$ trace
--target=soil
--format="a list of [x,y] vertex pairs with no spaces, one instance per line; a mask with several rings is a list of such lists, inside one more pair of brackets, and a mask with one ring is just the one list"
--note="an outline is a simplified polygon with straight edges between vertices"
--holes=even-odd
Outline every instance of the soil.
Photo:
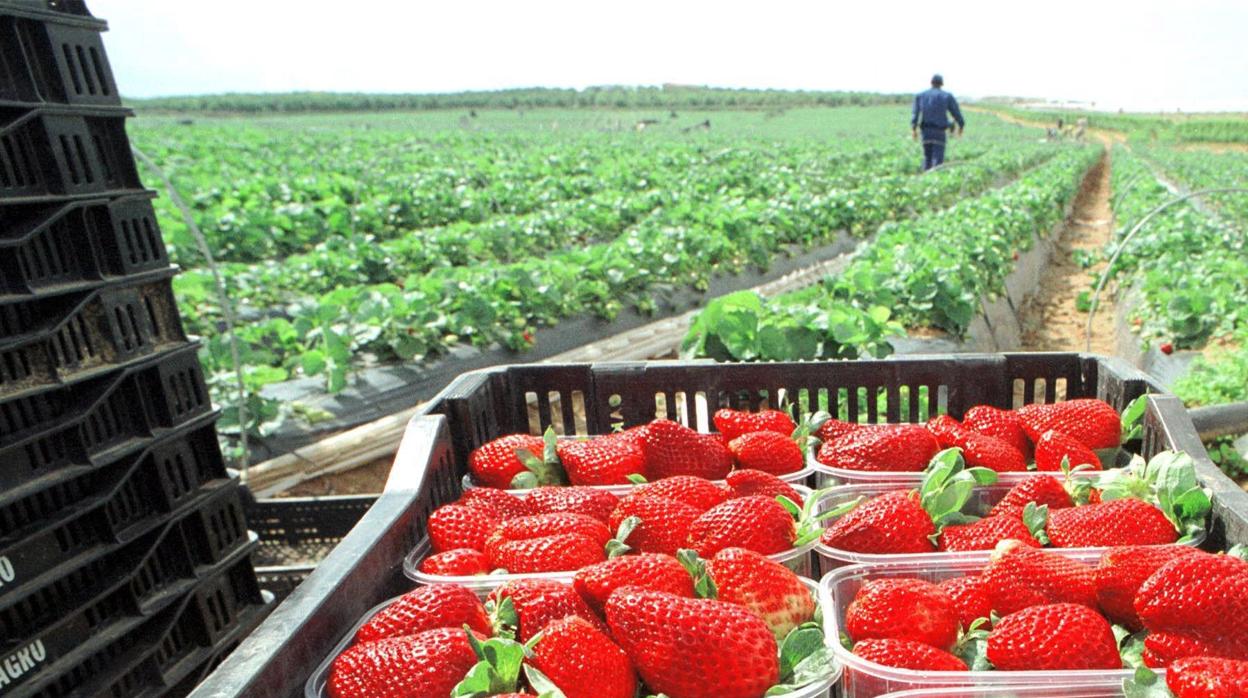
[[363,494],[376,494],[382,492],[393,461],[393,455],[373,461],[366,465],[342,472],[325,475],[306,481],[274,496],[277,497],[300,497]]

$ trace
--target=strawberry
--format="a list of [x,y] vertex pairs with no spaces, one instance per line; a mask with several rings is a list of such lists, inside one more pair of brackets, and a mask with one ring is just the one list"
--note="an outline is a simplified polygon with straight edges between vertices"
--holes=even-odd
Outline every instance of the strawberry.
[[561,441],[557,447],[557,455],[567,473],[569,481],[575,486],[630,484],[629,475],[646,476],[645,458],[640,445],[636,439],[605,436],[587,440]]
[[690,505],[702,513],[726,500],[730,494],[726,489],[704,478],[685,475],[677,475],[640,485],[634,489],[632,496],[656,496],[675,500]]
[[824,422],[815,432],[817,437],[824,443],[830,443],[852,432],[865,428],[878,428],[879,425],[864,425],[830,418]]
[[778,433],[786,437],[792,435],[797,426],[788,413],[769,409],[754,413],[725,408],[716,411],[713,415],[712,419],[716,429],[728,442],[748,433],[764,431]]
[[1027,503],[1047,506],[1049,511],[1073,506],[1073,502],[1059,479],[1049,476],[1034,476],[1026,479],[1013,486],[1006,494],[989,512],[989,516],[997,516],[1010,512],[1020,516]]
[[455,503],[466,507],[483,509],[501,521],[520,516],[532,515],[536,513],[531,502],[525,498],[515,496],[503,490],[486,487],[475,487],[467,489]]
[[579,570],[574,577],[573,586],[592,608],[600,612],[611,593],[623,586],[634,586],[671,593],[679,596],[694,597],[694,585],[691,576],[676,558],[665,554],[643,553],[638,555],[615,557]]
[[1094,574],[1099,609],[1112,621],[1133,631],[1140,631],[1143,627],[1134,609],[1134,600],[1142,584],[1165,564],[1179,557],[1204,554],[1192,547],[1179,545],[1151,546],[1128,546],[1111,548],[1102,555]]
[[355,642],[368,642],[396,636],[417,634],[427,630],[443,627],[457,628],[467,625],[477,632],[489,634],[492,630],[490,621],[484,607],[474,592],[460,585],[447,584],[419,587],[399,598],[376,614],[358,630],[355,638]]
[[459,548],[428,556],[421,563],[419,568],[422,573],[430,575],[447,576],[471,576],[488,574],[491,568],[488,557],[482,552],[467,548]]
[[842,550],[880,554],[891,553],[927,553],[936,550],[930,538],[937,532],[931,517],[921,504],[917,490],[897,490],[876,497],[861,504],[850,512],[832,522],[821,535],[821,542],[825,545]]
[[1182,635],[1205,643],[1229,658],[1248,659],[1248,625],[1242,621],[1248,617],[1248,563],[1230,555],[1184,555],[1165,564],[1142,584],[1134,602],[1134,608],[1143,625],[1151,632],[1161,632]]
[[694,475],[710,480],[720,480],[732,469],[733,457],[727,448],[716,436],[702,434],[670,420],[660,419],[649,423],[642,441],[647,470],[652,477],[659,479],[675,475]]
[[600,546],[605,546],[612,536],[606,525],[591,516],[568,512],[556,512],[516,518],[501,523],[491,538],[497,537],[497,543],[538,538],[557,534],[576,533],[591,539]]
[[1169,667],[1166,676],[1167,687],[1173,692],[1176,698],[1248,698],[1248,662],[1214,657],[1191,657],[1179,660]]
[[937,585],[948,594],[953,603],[961,625],[965,629],[970,627],[974,621],[983,618],[989,618],[992,611],[991,603],[983,577],[975,576],[968,577],[957,577],[944,580]]
[[414,698],[442,698],[449,695],[452,690],[478,661],[467,634],[462,628],[438,628],[415,634],[356,644],[333,660],[327,685],[330,698],[375,698],[381,696],[402,696]]
[[832,467],[854,470],[875,471],[898,471],[915,472],[922,471],[940,448],[936,440],[924,427],[909,424],[858,428],[833,441],[823,443],[816,457],[819,462]]
[[1144,639],[1144,647],[1142,658],[1146,666],[1153,668],[1166,668],[1173,662],[1186,657],[1203,656],[1213,656],[1217,654],[1216,649],[1202,642],[1182,635],[1158,632],[1149,632]]
[[792,548],[796,537],[796,526],[792,514],[774,499],[760,496],[751,496],[727,500],[702,514],[691,523],[688,535],[689,544],[700,556],[709,557],[728,547],[742,547],[765,555],[783,552]]
[[576,533],[563,533],[528,539],[498,542],[491,546],[490,560],[494,567],[513,574],[570,571],[605,560],[606,556],[602,545],[592,538]]
[[786,567],[758,553],[741,548],[725,548],[705,563],[705,571],[715,588],[715,598],[744,607],[762,618],[780,642],[791,630],[812,619],[815,611],[815,602],[810,591],[796,574]]
[[780,673],[777,642],[767,624],[751,611],[727,602],[707,599],[689,599],[663,592],[624,587],[613,593],[606,603],[606,616],[612,635],[628,655],[649,690],[678,698],[757,698],[778,682]]
[[736,459],[738,467],[757,470],[779,475],[799,471],[804,467],[804,455],[799,445],[790,437],[771,431],[758,431],[742,435],[729,442],[728,447]]
[[541,437],[524,434],[511,434],[490,441],[475,449],[469,454],[468,467],[474,481],[486,487],[505,489],[511,487],[515,476],[527,471],[526,465],[516,453],[521,449],[536,457],[542,457],[545,445]]
[[982,550],[992,550],[1002,540],[1012,539],[1033,547],[1041,547],[1041,543],[1035,538],[1022,518],[1011,513],[999,516],[990,516],[968,524],[946,526],[941,532],[938,539],[938,550],[948,552]]
[[923,671],[967,671],[967,666],[961,659],[947,652],[919,642],[908,640],[884,639],[873,639],[856,643],[853,647],[852,653],[862,659],[895,668]]
[[962,422],[963,426],[973,431],[996,438],[1012,446],[1025,456],[1030,452],[1031,445],[1018,414],[1011,410],[1005,410],[985,405],[979,405],[971,408],[964,414]]
[[560,487],[554,486],[533,488],[526,496],[535,513],[549,513],[568,512],[588,515],[603,522],[609,521],[611,513],[619,502],[619,497],[608,491],[579,486]]
[[504,631],[513,631],[520,642],[527,642],[535,635],[540,632],[552,621],[571,616],[580,617],[603,632],[607,628],[581,597],[570,585],[548,579],[522,579],[508,582],[490,592],[487,601],[487,609],[492,613],[497,627]]
[[1059,603],[1029,607],[1008,615],[998,621],[988,635],[986,650],[988,660],[999,670],[1090,670],[1123,668],[1117,642],[1109,623],[1093,609],[1077,604]]
[[786,497],[800,506],[804,503],[801,495],[788,483],[772,474],[750,469],[735,470],[727,475],[726,482],[733,498],[755,495],[759,495],[772,498],[780,496]]
[[976,432],[967,428],[948,415],[939,415],[928,420],[927,428],[935,437],[941,448],[960,448],[967,463],[973,467],[982,467],[999,472],[1019,472],[1026,471],[1026,459],[1020,451],[1002,440]]
[[1016,410],[1029,438],[1037,443],[1045,432],[1052,430],[1062,433],[1084,444],[1087,448],[1096,449],[1115,447],[1120,444],[1122,427],[1119,415],[1111,405],[1099,399],[1076,399],[1058,403],[1026,405]]
[[1049,515],[1046,532],[1054,547],[1079,547],[1172,544],[1178,539],[1178,532],[1163,512],[1156,506],[1138,499],[1126,498],[1053,511]]
[[534,648],[531,663],[569,698],[633,698],[637,690],[637,683],[634,667],[626,654],[598,627],[579,617],[570,616],[548,623]]
[[465,548],[484,551],[486,540],[501,522],[493,514],[483,508],[472,508],[456,504],[450,504],[437,508],[429,517],[427,525],[428,533],[434,553],[456,549]]
[[911,640],[949,651],[958,637],[959,617],[953,601],[945,591],[933,583],[917,579],[892,577],[865,581],[845,611],[845,622],[847,633],[852,640],[886,639]]
[[1061,471],[1064,459],[1071,469],[1080,466],[1089,466],[1084,469],[1097,470],[1103,469],[1100,460],[1093,451],[1079,441],[1056,431],[1050,430],[1043,433],[1035,445],[1035,463],[1038,471]]
[[680,548],[687,547],[690,525],[702,514],[697,509],[685,503],[663,497],[641,496],[635,494],[624,497],[612,513],[610,521],[612,530],[617,530],[628,517],[638,517],[639,523],[623,541],[637,552],[663,553],[673,557]]
[[993,610],[999,614],[1009,614],[1031,605],[1044,604],[1073,603],[1096,608],[1096,598],[1093,568],[1077,561],[1043,550],[1022,545],[1014,541],[1005,541],[999,544],[983,574]]
[[1162,342],[1159,346],[1160,351],[1164,354],[1168,355],[1172,354],[1174,350],[1174,346],[1172,342]]

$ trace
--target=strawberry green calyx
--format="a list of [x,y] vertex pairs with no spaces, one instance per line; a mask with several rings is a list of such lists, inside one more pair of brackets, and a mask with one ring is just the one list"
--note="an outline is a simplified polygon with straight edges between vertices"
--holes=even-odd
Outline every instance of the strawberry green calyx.
[[851,501],[843,503],[827,511],[817,512],[819,503],[833,488],[826,488],[814,492],[807,496],[800,508],[794,501],[782,495],[775,498],[796,520],[796,535],[793,546],[800,547],[817,539],[823,532],[822,521],[845,515],[860,505],[867,497],[861,496]]
[[644,476],[638,473],[632,473],[627,476],[627,478],[631,484],[646,484],[647,480]]
[[642,521],[640,517],[634,516],[629,516],[622,520],[617,530],[615,537],[608,541],[605,547],[605,551],[608,558],[618,557],[632,551],[632,547],[627,544],[627,539]]
[[801,420],[792,434],[793,439],[804,451],[812,449],[817,450],[820,444],[820,440],[814,436],[824,424],[832,418],[827,411],[817,411],[808,414]]
[[1136,668],[1132,676],[1124,680],[1122,688],[1124,698],[1173,698],[1173,694],[1168,689],[1165,684],[1153,670],[1143,666]]
[[718,597],[718,590],[707,570],[705,561],[698,556],[697,552],[691,549],[680,549],[676,554],[677,559],[694,580],[694,588],[697,598],[715,599]]
[[992,670],[993,668],[986,655],[987,638],[989,633],[987,628],[998,619],[978,618],[967,628],[963,629],[951,653],[958,657],[973,671],[983,671]]
[[1064,475],[1063,480],[1063,486],[1076,506],[1081,506],[1090,502],[1093,486],[1093,481],[1087,478],[1078,478],[1070,477],[1074,474],[1093,470],[1090,465],[1082,464],[1072,468],[1068,457],[1064,456],[1060,465],[1061,471]]
[[1022,517],[1024,523],[1034,538],[1046,547],[1051,542],[1045,530],[1048,518],[1048,505],[1038,505],[1034,502],[1029,502],[1024,507]]
[[826,679],[834,669],[833,654],[826,645],[824,635],[819,625],[812,622],[804,624],[790,631],[781,642],[778,649],[780,671],[778,684],[767,691],[767,695],[779,695],[796,692],[805,687]]
[[[524,672],[532,689],[538,692],[538,698],[566,698],[566,695],[543,673],[535,667],[527,663],[523,665]],[[531,649],[532,643],[531,641],[528,647]]]
[[1179,543],[1187,542],[1205,531],[1206,518],[1212,506],[1211,491],[1201,486],[1196,474],[1193,460],[1185,453],[1173,451],[1161,451],[1147,461],[1137,456],[1124,468],[1106,471],[1098,476],[1097,483],[1103,501],[1133,497],[1157,506],[1180,534]]
[[490,620],[496,636],[505,639],[514,639],[519,626],[519,616],[510,597],[504,596],[497,601],[490,599],[485,604],[487,614]]
[[530,489],[543,485],[568,485],[567,474],[557,454],[557,436],[552,427],[548,427],[543,435],[544,447],[541,459],[526,449],[516,449],[516,455],[527,470],[517,474],[510,483],[514,489]]
[[1129,403],[1122,413],[1121,418],[1121,443],[1126,443],[1141,436],[1143,429],[1142,419],[1146,411],[1147,405],[1147,395],[1140,395]]
[[483,642],[477,639],[469,627],[464,625],[468,640],[478,659],[478,663],[472,667],[461,682],[457,684],[450,694],[452,698],[473,698],[504,693],[511,693],[517,690],[522,665],[526,655],[526,648],[515,640],[503,638],[492,638]]
[[938,452],[929,463],[919,489],[920,503],[932,518],[938,532],[947,525],[971,523],[977,520],[960,512],[971,496],[976,485],[990,485],[997,481],[997,473],[987,468],[967,468],[959,448],[950,448]]

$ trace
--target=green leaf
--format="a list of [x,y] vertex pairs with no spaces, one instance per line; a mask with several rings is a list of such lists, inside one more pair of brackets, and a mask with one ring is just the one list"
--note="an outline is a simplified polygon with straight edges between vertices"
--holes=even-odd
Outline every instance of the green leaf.
[[632,473],[626,476],[626,478],[630,483],[635,484],[645,484],[648,480],[644,476],[638,473]]
[[1123,412],[1121,418],[1121,441],[1124,443],[1138,437],[1142,432],[1142,420],[1147,408],[1147,393],[1131,401]]
[[1048,512],[1048,505],[1038,505],[1034,502],[1028,502],[1024,508],[1022,517],[1025,524],[1028,529],[1037,540],[1043,545],[1049,545],[1050,541],[1046,531]]
[[530,685],[538,694],[539,698],[566,698],[566,696],[559,687],[554,684],[547,676],[535,667],[530,664],[524,664],[524,672]]
[[676,554],[677,559],[694,580],[695,593],[699,598],[716,599],[718,594],[717,587],[708,572],[704,561],[691,549],[679,549]]

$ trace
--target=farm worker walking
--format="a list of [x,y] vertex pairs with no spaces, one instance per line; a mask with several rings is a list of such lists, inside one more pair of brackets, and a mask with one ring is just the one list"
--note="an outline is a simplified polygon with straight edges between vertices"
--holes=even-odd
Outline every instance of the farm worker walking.
[[931,78],[931,88],[915,96],[911,123],[913,139],[918,140],[921,132],[924,155],[923,170],[926,171],[943,163],[946,140],[946,132],[949,128],[948,114],[952,115],[957,125],[956,134],[960,137],[965,126],[965,122],[954,96],[942,90],[943,78],[939,73]]

